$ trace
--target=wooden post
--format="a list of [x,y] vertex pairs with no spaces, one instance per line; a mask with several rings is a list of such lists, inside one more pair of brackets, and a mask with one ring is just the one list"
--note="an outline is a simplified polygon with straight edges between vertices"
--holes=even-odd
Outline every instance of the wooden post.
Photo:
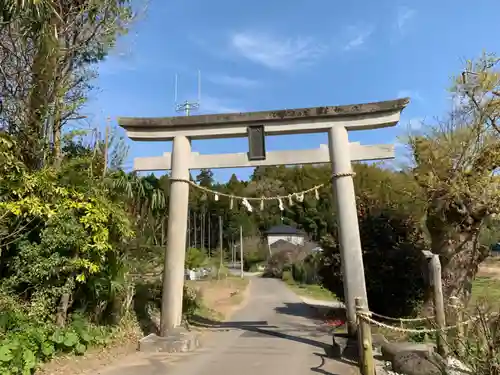
[[435,317],[436,324],[439,331],[436,336],[437,351],[441,356],[446,357],[448,353],[448,350],[446,340],[446,333],[444,330],[446,326],[446,323],[442,284],[441,265],[439,255],[427,251],[423,251],[428,261],[429,280],[432,286]]
[[241,278],[244,278],[244,273],[243,256],[243,230],[241,225],[240,227],[240,274]]
[[358,335],[359,355],[359,365],[362,375],[375,375],[375,370],[373,354],[372,341],[371,328],[370,323],[361,318],[359,313],[366,315],[371,315],[364,300],[360,297],[356,297],[355,300],[358,330],[357,335]]
[[464,353],[465,348],[464,345],[464,337],[463,314],[463,307],[461,303],[459,298],[453,295],[450,299],[450,306],[454,315],[455,319],[454,324],[457,326],[456,331],[456,335],[454,339],[457,352],[461,357]]

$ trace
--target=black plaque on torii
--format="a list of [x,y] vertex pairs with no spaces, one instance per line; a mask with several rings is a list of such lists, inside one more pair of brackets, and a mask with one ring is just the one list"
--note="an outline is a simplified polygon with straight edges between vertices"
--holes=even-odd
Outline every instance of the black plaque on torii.
[[264,125],[255,125],[247,127],[247,134],[249,146],[249,150],[247,154],[249,161],[257,161],[266,159],[265,136]]

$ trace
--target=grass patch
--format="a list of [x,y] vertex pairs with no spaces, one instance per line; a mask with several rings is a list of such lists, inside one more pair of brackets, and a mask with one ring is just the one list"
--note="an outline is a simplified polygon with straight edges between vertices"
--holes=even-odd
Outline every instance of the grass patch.
[[291,280],[289,280],[285,282],[292,291],[293,291],[300,296],[307,297],[318,300],[331,301],[337,300],[336,295],[319,285],[313,284],[299,284]]
[[492,307],[496,308],[500,307],[500,280],[498,279],[486,277],[477,277],[474,281],[472,286],[471,299],[471,305],[475,307],[477,303],[486,302]]
[[[495,312],[500,308],[500,279],[482,276],[483,277],[478,277],[473,281],[471,294],[471,298],[469,302],[470,314],[475,316],[477,312],[476,310],[477,306],[484,303]],[[415,341],[415,338],[420,335],[410,335],[374,326],[372,326],[372,333],[379,333],[383,335],[388,339],[392,341]],[[422,326],[422,324],[406,324],[407,328],[418,328]],[[394,325],[394,322],[389,324]]]

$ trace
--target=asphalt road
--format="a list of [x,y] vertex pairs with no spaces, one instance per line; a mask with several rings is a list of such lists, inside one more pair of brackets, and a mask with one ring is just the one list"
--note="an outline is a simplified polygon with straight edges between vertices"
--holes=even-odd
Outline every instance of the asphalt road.
[[99,372],[104,375],[227,375],[231,374],[242,375],[299,375],[312,374],[335,375],[349,375],[359,373],[352,365],[326,357],[326,351],[333,340],[327,328],[321,322],[310,319],[312,312],[311,308],[305,304],[279,280],[254,277],[251,282],[248,299],[244,307],[234,314],[230,322],[225,323],[204,337],[203,347],[196,352],[174,356],[162,353],[143,357],[141,361],[122,365]]

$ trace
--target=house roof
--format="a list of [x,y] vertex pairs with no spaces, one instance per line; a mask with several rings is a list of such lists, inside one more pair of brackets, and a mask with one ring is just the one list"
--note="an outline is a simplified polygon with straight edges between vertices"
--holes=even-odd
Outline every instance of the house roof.
[[265,232],[266,235],[303,235],[303,232],[294,227],[286,225],[279,225],[272,227]]

